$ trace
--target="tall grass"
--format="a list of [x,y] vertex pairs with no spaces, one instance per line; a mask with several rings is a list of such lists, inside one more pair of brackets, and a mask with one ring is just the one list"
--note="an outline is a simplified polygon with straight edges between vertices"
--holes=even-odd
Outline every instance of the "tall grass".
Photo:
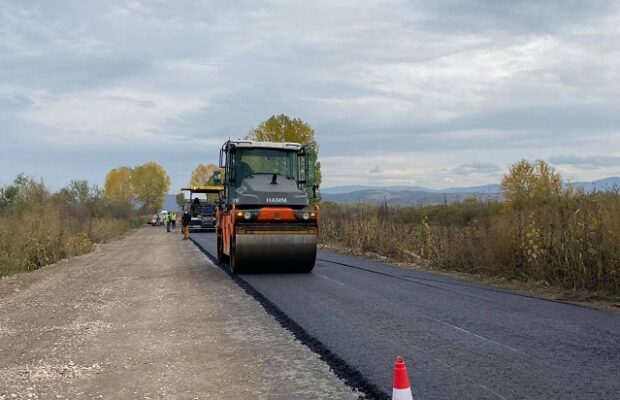
[[322,205],[321,243],[336,245],[363,252],[373,252],[402,261],[411,261],[439,269],[483,274],[527,281],[532,280],[564,288],[620,295],[620,193],[616,191],[590,194],[568,193],[551,198],[532,200],[512,206],[496,203],[469,202],[445,206],[401,207],[326,204]]
[[[18,272],[34,270],[62,259],[90,252],[97,243],[103,243],[121,235],[138,224],[142,219],[120,212],[114,205],[106,203],[99,193],[87,186],[82,196],[74,196],[68,191],[49,194],[43,184],[27,178],[18,178],[13,186],[0,188],[0,223],[0,277]],[[7,188],[13,188],[12,195],[7,201]]]

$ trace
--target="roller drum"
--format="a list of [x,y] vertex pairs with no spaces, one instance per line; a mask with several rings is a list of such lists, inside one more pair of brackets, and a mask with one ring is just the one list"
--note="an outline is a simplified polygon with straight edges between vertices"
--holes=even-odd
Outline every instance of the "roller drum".
[[317,234],[260,234],[236,234],[235,253],[235,270],[246,272],[261,272],[267,270],[272,270],[296,272],[310,272],[315,264],[317,247]]

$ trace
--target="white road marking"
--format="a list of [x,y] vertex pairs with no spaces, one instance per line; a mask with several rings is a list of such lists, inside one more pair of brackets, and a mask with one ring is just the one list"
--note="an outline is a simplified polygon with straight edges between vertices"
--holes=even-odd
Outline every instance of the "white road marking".
[[482,340],[487,341],[499,346],[507,349],[513,352],[519,352],[518,350],[511,347],[495,341],[491,339],[482,336],[457,326],[448,323],[432,317],[430,316],[426,316],[442,324],[450,327],[456,330],[473,336]]
[[[494,344],[507,349],[513,352],[519,352],[518,350],[511,347],[495,341],[467,330],[463,328],[453,325],[438,319],[423,313],[420,313],[430,319],[461,332],[475,337],[482,340],[487,341]],[[313,273],[313,274],[331,282],[333,282],[337,284],[351,289],[356,289],[341,282],[317,273]],[[382,297],[374,296],[381,300],[390,304],[395,305],[393,302]]]
[[478,384],[480,387],[496,396],[501,399],[504,400],[508,400],[507,398],[492,390],[485,386],[481,384]]
[[462,328],[448,324],[446,324],[453,327],[453,328],[458,330],[469,334],[481,339],[488,341],[497,345],[508,349],[514,352],[518,352],[518,350],[511,347],[495,341],[491,339],[478,335],[472,332],[466,330]]
[[327,280],[335,283],[344,287],[348,287],[352,289],[354,289],[353,288],[346,285],[341,282],[338,281],[327,277],[323,275],[317,273],[313,273],[313,275],[320,277]]

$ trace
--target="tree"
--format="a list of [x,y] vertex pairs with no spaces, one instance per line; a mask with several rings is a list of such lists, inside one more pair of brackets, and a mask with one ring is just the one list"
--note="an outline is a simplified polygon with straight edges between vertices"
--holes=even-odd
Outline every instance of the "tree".
[[[246,138],[252,140],[278,142],[294,142],[304,144],[315,140],[315,133],[311,126],[299,118],[292,119],[284,114],[273,116],[261,123],[255,128],[250,131]],[[320,168],[320,163],[318,160],[318,144],[315,149],[317,157],[315,164],[315,178],[317,186],[321,183],[322,179]]]
[[49,192],[42,180],[37,181],[32,178],[20,174],[15,178],[14,183],[18,190],[17,198],[19,202],[27,204],[42,204],[49,196]]
[[0,213],[12,209],[26,209],[33,206],[40,206],[49,198],[49,192],[43,182],[34,180],[34,178],[24,176],[23,174],[19,174],[14,180],[13,184],[0,188]]
[[306,143],[315,140],[315,133],[311,126],[307,123],[298,118],[292,119],[284,114],[271,117],[249,132],[247,139],[260,141],[289,142]]
[[141,209],[144,211],[154,212],[163,207],[164,199],[170,187],[170,178],[162,166],[154,162],[149,162],[134,168],[130,180],[133,194],[135,198],[141,205]]
[[189,182],[189,186],[198,186],[203,185],[214,184],[213,179],[213,174],[215,171],[219,171],[223,177],[224,171],[214,164],[199,164],[193,171]]
[[109,201],[119,206],[126,211],[132,210],[133,204],[133,191],[131,181],[132,169],[127,167],[120,167],[111,170],[106,176],[104,188],[105,196]]
[[53,195],[54,200],[76,208],[79,207],[86,207],[90,205],[93,199],[91,188],[86,180],[73,180],[69,185],[61,189]]
[[185,197],[183,193],[178,193],[176,196],[176,202],[179,208],[179,210],[183,210],[185,206]]
[[502,180],[502,190],[507,200],[511,203],[518,203],[528,199],[532,199],[536,198],[541,199],[561,194],[563,192],[561,175],[550,166],[543,160],[538,160],[532,163],[526,160],[522,160],[510,167],[509,172]]
[[59,209],[78,217],[83,220],[89,220],[93,217],[99,217],[105,214],[109,210],[108,205],[104,200],[104,195],[102,190],[95,185],[90,186],[87,180],[72,180],[70,184],[50,196],[50,201],[61,207]]
[[11,208],[15,203],[18,197],[19,192],[19,188],[14,185],[10,185],[0,188],[0,212],[3,212]]

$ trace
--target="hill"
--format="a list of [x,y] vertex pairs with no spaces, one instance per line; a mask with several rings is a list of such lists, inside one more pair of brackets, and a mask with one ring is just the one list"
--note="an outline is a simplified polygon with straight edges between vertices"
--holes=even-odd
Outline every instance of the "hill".
[[362,190],[349,193],[331,194],[322,193],[322,199],[339,203],[384,203],[398,205],[417,205],[440,204],[449,204],[462,201],[471,198],[476,198],[482,200],[502,200],[501,192],[450,192],[442,193],[438,192],[401,190],[373,189]]
[[[500,184],[489,184],[480,186],[460,187],[450,187],[443,189],[432,189],[419,186],[386,186],[352,185],[337,186],[321,189],[321,195],[324,200],[342,203],[380,203],[385,201],[389,204],[400,205],[416,205],[439,204],[459,202],[469,198],[475,198],[483,200],[503,200]],[[615,188],[620,188],[620,177],[611,177],[589,182],[585,181],[568,183],[574,187],[582,189],[587,192],[611,190]],[[165,197],[164,209],[178,211],[175,194],[170,194]]]
[[[396,205],[416,205],[439,204],[459,202],[469,198],[476,198],[482,200],[490,200],[503,201],[500,184],[490,184],[481,186],[461,187],[453,187],[442,189],[432,189],[416,186],[374,186],[354,185],[330,187],[322,189],[321,193],[324,200],[340,203],[380,203],[385,202]],[[620,177],[611,177],[589,182],[573,182],[568,184],[587,192],[611,190],[615,188],[620,188]]]

